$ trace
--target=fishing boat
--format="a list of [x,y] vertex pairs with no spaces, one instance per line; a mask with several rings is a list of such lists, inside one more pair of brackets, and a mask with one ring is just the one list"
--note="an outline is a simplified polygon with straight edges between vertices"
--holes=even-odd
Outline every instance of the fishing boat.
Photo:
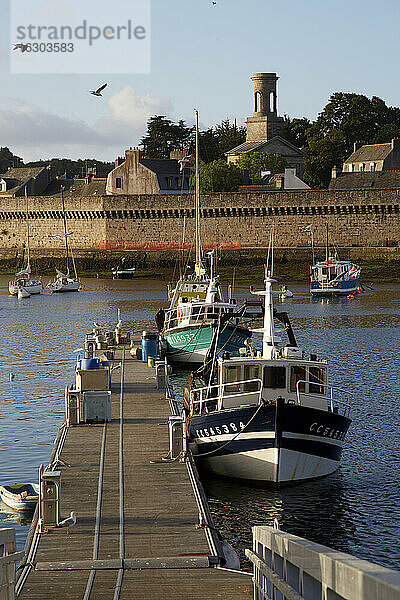
[[156,322],[159,329],[162,353],[171,362],[196,367],[203,364],[217,335],[218,343],[215,349],[216,355],[224,350],[238,356],[239,349],[252,334],[242,320],[244,311],[237,309],[236,302],[231,296],[225,301],[218,275],[214,274],[215,251],[208,252],[210,263],[210,274],[207,273],[202,256],[200,229],[200,196],[198,111],[195,111],[196,125],[195,214],[195,245],[196,257],[193,273],[182,275],[176,285],[168,287],[170,304],[167,311],[161,310],[156,314]]
[[30,256],[30,236],[29,221],[28,202],[27,191],[25,187],[26,211],[26,222],[27,226],[26,237],[27,262],[25,268],[16,273],[14,280],[9,282],[9,291],[10,295],[21,297],[28,297],[35,294],[40,294],[43,288],[42,282],[31,277]]
[[[53,293],[72,292],[80,291],[81,283],[77,275],[76,266],[73,254],[72,247],[69,246],[68,238],[71,234],[68,230],[63,191],[64,189],[62,186],[61,190],[62,206],[64,229],[64,234],[53,236],[59,238],[63,236],[65,240],[66,258],[66,274],[56,268],[56,276],[55,280],[47,284],[47,288]],[[69,267],[70,259],[69,261],[70,255],[72,263],[74,276],[71,276]]]
[[247,305],[245,304],[238,309],[235,299],[230,297],[225,303],[219,278],[213,276],[213,266],[211,266],[211,277],[204,301],[190,297],[180,297],[176,305],[165,312],[163,327],[161,331],[161,346],[163,353],[170,362],[184,364],[197,367],[204,366],[204,362],[211,361],[222,352],[228,352],[235,356],[239,354],[239,350],[252,335],[252,333],[243,320]]
[[[350,423],[350,402],[346,395],[328,384],[328,364],[314,354],[307,355],[298,345],[287,313],[276,311],[273,306],[273,278],[267,273],[265,280],[265,289],[252,293],[265,298],[263,328],[256,330],[263,333],[262,351],[254,351],[250,343],[237,358],[225,353],[216,360],[216,376],[210,385],[185,391],[185,405],[188,418],[191,449],[202,467],[218,475],[270,485],[275,487],[318,478],[331,474],[338,468],[344,442]],[[282,323],[289,342],[283,346],[275,332],[275,319]]]
[[310,292],[313,297],[340,296],[347,296],[352,292],[357,293],[359,286],[359,281],[361,270],[359,266],[347,260],[339,260],[336,252],[332,255],[330,254],[328,230],[328,225],[326,225],[326,255],[325,260],[315,263],[314,260],[311,269],[311,279]]
[[39,485],[34,483],[28,483],[24,484],[13,484],[0,486],[0,497],[3,503],[12,508],[21,511],[34,510],[38,501],[39,493]]

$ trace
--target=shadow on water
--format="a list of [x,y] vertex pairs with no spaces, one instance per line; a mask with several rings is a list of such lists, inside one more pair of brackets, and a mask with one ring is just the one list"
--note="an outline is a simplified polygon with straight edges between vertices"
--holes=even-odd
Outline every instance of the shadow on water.
[[244,554],[244,548],[252,548],[252,537],[251,526],[260,525],[274,526],[274,519],[278,520],[280,529],[344,552],[349,552],[355,528],[346,516],[349,512],[345,505],[341,474],[337,473],[318,481],[303,483],[279,489],[273,489],[242,484],[233,480],[217,478],[200,470],[202,481],[205,489],[216,526],[239,553],[243,569],[251,568]]

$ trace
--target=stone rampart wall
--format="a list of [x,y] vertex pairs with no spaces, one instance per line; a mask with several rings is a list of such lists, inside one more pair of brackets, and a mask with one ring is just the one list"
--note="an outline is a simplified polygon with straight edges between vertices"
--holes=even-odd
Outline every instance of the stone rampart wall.
[[[378,190],[364,189],[345,191],[309,190],[256,193],[214,194],[202,195],[202,240],[205,247],[214,247],[218,244],[225,248],[254,248],[266,246],[271,226],[275,226],[277,246],[301,247],[310,245],[310,234],[300,232],[307,224],[313,226],[315,245],[323,245],[325,238],[325,223],[329,224],[330,238],[337,246],[371,247],[397,245],[400,240],[400,189]],[[194,237],[194,201],[192,196],[138,195],[132,196],[65,197],[68,230],[72,232],[71,241],[75,248],[85,250],[181,248],[184,219],[186,223],[186,247]],[[63,222],[60,197],[29,197],[29,222],[32,248],[63,248],[64,237],[53,237],[63,233]],[[0,199],[0,249],[19,248],[24,241],[26,229],[25,198]]]

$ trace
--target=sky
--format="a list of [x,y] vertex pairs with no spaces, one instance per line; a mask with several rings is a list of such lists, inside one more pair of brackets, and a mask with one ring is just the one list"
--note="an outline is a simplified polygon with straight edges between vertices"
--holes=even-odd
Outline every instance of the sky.
[[[283,3],[270,0],[217,0],[215,5],[209,0],[43,0],[0,0],[0,147],[7,146],[26,161],[55,157],[84,158],[112,161],[128,147],[138,145],[146,129],[147,118],[156,114],[193,124],[195,107],[199,110],[201,128],[211,127],[228,117],[242,124],[252,113],[252,74],[258,72],[276,72],[278,76],[278,110],[280,115],[315,119],[334,92],[339,91],[379,96],[392,106],[400,106],[399,48],[400,4],[397,0],[338,0],[334,3],[317,0],[287,0]],[[16,41],[15,23],[28,14],[25,5],[34,2],[39,9],[34,18],[43,19],[56,7],[69,25],[71,18],[75,25],[86,19],[92,23],[126,23],[129,18],[134,25],[145,23],[146,39],[131,45],[118,41],[93,43],[93,54],[81,59],[78,54],[62,56],[52,73],[31,72],[38,68],[30,62],[36,57],[12,50]],[[108,82],[102,97],[94,97],[88,91]],[[152,9],[147,25],[145,5]]]

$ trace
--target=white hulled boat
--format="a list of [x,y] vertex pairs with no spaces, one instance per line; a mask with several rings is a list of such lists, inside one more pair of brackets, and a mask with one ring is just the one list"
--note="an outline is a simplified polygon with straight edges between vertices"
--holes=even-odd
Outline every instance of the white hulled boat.
[[[318,360],[316,355],[307,356],[297,345],[287,314],[274,311],[272,285],[276,281],[267,275],[265,281],[265,289],[254,294],[265,297],[263,329],[257,330],[263,333],[263,350],[255,353],[249,344],[241,357],[235,358],[225,354],[218,359],[215,385],[190,390],[185,394],[190,430],[190,443],[193,452],[203,467],[219,475],[277,486],[321,477],[330,474],[338,468],[344,440],[350,424],[350,401],[337,395],[338,391],[327,384],[328,366],[325,360]],[[290,343],[281,346],[275,333],[274,318],[282,322]]]
[[[53,293],[72,292],[80,291],[81,283],[77,275],[76,267],[72,249],[68,244],[68,237],[72,234],[68,232],[63,192],[64,188],[62,186],[61,191],[63,215],[64,229],[64,234],[55,236],[53,237],[64,237],[65,241],[66,255],[66,273],[61,272],[60,270],[56,269],[56,276],[55,280],[47,284],[47,288]],[[70,276],[69,263],[69,257],[71,254],[74,276]]]
[[30,256],[30,238],[29,221],[28,202],[27,191],[25,187],[26,211],[26,217],[27,227],[26,238],[27,260],[26,267],[17,273],[16,274],[14,280],[9,282],[9,286],[8,286],[10,295],[18,296],[21,290],[20,296],[27,297],[31,295],[40,294],[43,288],[43,284],[40,280],[36,280],[31,277]]

